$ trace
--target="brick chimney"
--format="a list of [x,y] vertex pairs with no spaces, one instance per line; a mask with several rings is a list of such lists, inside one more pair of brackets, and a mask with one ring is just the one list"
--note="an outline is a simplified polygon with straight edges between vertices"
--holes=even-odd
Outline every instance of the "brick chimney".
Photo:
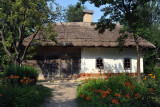
[[92,10],[85,10],[84,8],[83,13],[83,22],[93,22],[93,15],[94,11]]

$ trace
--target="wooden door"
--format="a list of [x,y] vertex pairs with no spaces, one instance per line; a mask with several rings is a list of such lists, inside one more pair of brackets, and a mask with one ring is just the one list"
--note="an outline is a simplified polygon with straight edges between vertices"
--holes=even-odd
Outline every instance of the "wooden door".
[[61,77],[68,77],[72,75],[72,61],[71,57],[70,57],[66,54],[64,55],[62,55],[60,61],[60,73]]

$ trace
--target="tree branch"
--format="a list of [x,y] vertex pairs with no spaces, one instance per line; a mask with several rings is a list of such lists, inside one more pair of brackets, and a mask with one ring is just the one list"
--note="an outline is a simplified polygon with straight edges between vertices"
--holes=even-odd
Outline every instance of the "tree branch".
[[28,45],[26,46],[24,51],[20,62],[22,62],[23,61],[27,51],[32,42],[37,34],[41,27],[41,25],[40,25],[37,31],[34,33],[32,38]]
[[4,30],[5,28],[3,24],[3,27],[1,31],[0,32],[2,40],[2,43],[4,50],[11,60],[13,63],[14,61],[14,59],[11,53],[10,53],[5,45]]

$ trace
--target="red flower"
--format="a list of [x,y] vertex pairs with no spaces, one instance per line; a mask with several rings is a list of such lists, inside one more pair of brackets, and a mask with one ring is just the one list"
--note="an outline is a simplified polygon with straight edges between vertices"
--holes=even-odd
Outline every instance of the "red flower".
[[133,89],[136,87],[132,86],[129,88]]
[[153,88],[149,88],[151,92],[154,92],[155,90]]
[[116,96],[120,98],[121,97],[120,93],[117,93]]
[[84,94],[82,94],[81,96],[83,99],[84,95]]
[[125,94],[126,99],[127,98],[130,98],[130,95],[129,94]]
[[97,92],[97,89],[92,90],[95,92]]
[[108,91],[112,91],[110,88]]
[[90,91],[91,89],[92,88],[87,89]]
[[125,82],[123,83],[127,86],[131,86],[131,83],[129,82]]
[[17,80],[19,77],[20,76],[16,76]]
[[23,80],[23,79],[21,79],[20,81],[22,84]]
[[132,92],[133,94],[133,90],[129,90]]
[[88,97],[85,98],[88,100],[92,99],[88,96]]
[[102,94],[102,98],[105,98],[107,95],[106,94]]
[[119,104],[119,103],[116,99],[112,99],[112,103],[115,104]]
[[27,79],[25,76],[24,79]]
[[136,93],[135,95],[135,99],[137,99],[139,97],[140,93]]
[[26,80],[26,83],[28,83],[28,80]]
[[6,83],[4,86],[7,87]]
[[4,77],[7,79],[8,79],[8,77]]
[[105,94],[109,94],[111,92],[107,91],[104,91],[101,93]]
[[14,78],[14,76],[12,75],[9,76],[12,78]]
[[98,90],[99,93],[102,93],[102,90]]
[[1,92],[0,94],[0,98],[2,96]]
[[0,78],[1,81],[3,79],[1,78]]

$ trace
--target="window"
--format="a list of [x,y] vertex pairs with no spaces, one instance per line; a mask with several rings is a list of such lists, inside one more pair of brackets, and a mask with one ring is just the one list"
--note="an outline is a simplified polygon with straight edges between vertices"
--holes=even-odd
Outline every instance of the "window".
[[103,69],[104,68],[103,59],[101,58],[97,58],[96,61],[96,67],[100,69]]
[[124,69],[126,70],[131,69],[131,59],[129,58],[125,58],[124,61]]

